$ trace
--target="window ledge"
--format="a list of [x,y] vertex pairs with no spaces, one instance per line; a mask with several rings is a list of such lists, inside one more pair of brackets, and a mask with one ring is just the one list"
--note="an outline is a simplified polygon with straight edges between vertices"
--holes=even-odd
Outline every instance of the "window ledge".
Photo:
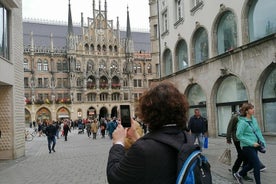
[[176,28],[181,24],[183,24],[184,20],[184,18],[182,16],[181,18],[177,20],[174,24],[175,29]]
[[161,35],[161,37],[163,37],[169,34],[169,30],[165,30]]
[[197,11],[201,8],[202,8],[204,4],[203,5],[203,1],[200,2],[190,10],[192,16],[193,15],[194,15],[196,11]]

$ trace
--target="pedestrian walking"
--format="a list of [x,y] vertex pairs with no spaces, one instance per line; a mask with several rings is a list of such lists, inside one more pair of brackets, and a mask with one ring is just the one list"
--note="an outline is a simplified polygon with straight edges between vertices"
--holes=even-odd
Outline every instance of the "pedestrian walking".
[[204,134],[207,134],[208,128],[208,124],[207,119],[201,116],[200,110],[196,108],[195,110],[194,108],[194,114],[190,119],[188,123],[188,130],[192,135],[192,136],[194,143],[197,139],[199,145],[202,151],[203,143]]
[[87,134],[90,139],[91,135],[91,121],[89,120],[86,124],[86,128]]
[[63,129],[65,140],[66,142],[67,140],[68,132],[71,132],[70,127],[68,125],[67,121],[64,121]]
[[55,140],[56,131],[56,127],[54,126],[52,121],[50,120],[48,120],[47,124],[48,122],[48,124],[45,131],[46,137],[47,135],[48,147],[49,153],[51,153],[51,151],[55,152],[56,138]]
[[98,129],[98,124],[97,119],[94,119],[91,125],[91,131],[93,135],[93,139],[96,139],[96,137]]
[[[234,163],[231,170],[233,177],[234,175],[234,173],[238,172],[242,163],[244,167],[247,163],[247,160],[241,148],[240,143],[236,136],[236,132],[238,121],[239,112],[234,112],[228,124],[226,138],[227,144],[232,144],[231,138],[232,139],[237,152],[237,158]],[[243,176],[243,179],[247,181],[253,181],[253,179],[246,174],[247,175]]]
[[101,121],[100,126],[101,135],[102,137],[100,138],[105,138],[106,126],[107,126],[105,121],[107,121],[103,118]]
[[113,120],[109,122],[107,126],[108,134],[111,140],[113,138],[112,135],[118,124],[117,125],[116,117],[113,117]]
[[260,173],[260,161],[258,155],[258,151],[259,151],[263,152],[266,145],[266,143],[264,139],[260,129],[258,125],[257,119],[253,116],[254,114],[254,107],[252,104],[248,103],[244,103],[241,108],[240,111],[240,115],[237,127],[236,135],[238,139],[239,141],[240,139],[240,145],[242,148],[243,153],[248,159],[248,160],[247,164],[243,167],[241,171],[234,173],[234,177],[235,177],[239,184],[243,184],[242,177],[244,177],[247,173],[247,172],[253,168],[254,177],[255,181],[256,184],[261,184]]

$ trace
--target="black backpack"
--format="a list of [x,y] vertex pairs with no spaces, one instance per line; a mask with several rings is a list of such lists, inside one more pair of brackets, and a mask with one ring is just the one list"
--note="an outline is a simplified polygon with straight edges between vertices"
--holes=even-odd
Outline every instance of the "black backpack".
[[[148,138],[168,145],[178,150],[177,173],[177,179],[176,184],[212,184],[212,179],[210,167],[211,167],[206,157],[201,153],[199,145],[196,145],[190,142],[188,137],[188,143],[183,143],[185,144],[181,145],[169,137],[163,136],[165,135],[156,134],[153,136],[148,137]],[[183,132],[187,138],[187,134]]]

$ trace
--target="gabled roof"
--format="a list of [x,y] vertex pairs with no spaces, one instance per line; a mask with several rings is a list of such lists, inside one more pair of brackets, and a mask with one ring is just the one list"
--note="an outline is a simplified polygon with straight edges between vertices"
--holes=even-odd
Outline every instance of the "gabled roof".
[[[34,42],[35,47],[44,47],[49,48],[50,46],[50,37],[51,33],[53,34],[53,38],[54,48],[66,48],[66,38],[68,29],[67,25],[58,24],[52,23],[54,24],[48,23],[39,23],[23,21],[23,40],[24,46],[26,46],[31,45],[30,36],[31,32],[33,32],[33,36]],[[131,34],[134,44],[134,49],[137,53],[141,50],[148,52],[150,52],[150,33],[144,32],[133,32],[133,30]],[[80,26],[74,26],[73,29],[74,34],[79,35],[81,35],[82,30]],[[121,31],[121,39],[126,38],[126,31]]]

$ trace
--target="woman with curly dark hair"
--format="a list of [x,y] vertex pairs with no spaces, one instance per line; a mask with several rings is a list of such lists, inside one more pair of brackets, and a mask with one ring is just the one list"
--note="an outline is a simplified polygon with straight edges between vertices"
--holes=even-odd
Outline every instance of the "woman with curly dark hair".
[[[178,151],[171,146],[150,137],[152,137],[157,135],[175,142],[179,143],[180,146],[187,141],[186,135],[184,131],[186,127],[188,104],[184,95],[180,93],[178,89],[173,84],[164,82],[146,91],[138,101],[136,109],[136,116],[147,125],[149,129],[149,133],[139,138],[138,134],[135,130],[136,123],[132,120],[131,128],[125,129],[119,124],[113,135],[113,145],[110,150],[107,168],[107,176],[109,184],[130,184],[128,183],[137,184],[151,184],[155,183],[162,184],[171,184],[176,182],[177,172],[177,159]],[[124,141],[126,137],[133,139],[135,141],[128,151],[124,148]]]

